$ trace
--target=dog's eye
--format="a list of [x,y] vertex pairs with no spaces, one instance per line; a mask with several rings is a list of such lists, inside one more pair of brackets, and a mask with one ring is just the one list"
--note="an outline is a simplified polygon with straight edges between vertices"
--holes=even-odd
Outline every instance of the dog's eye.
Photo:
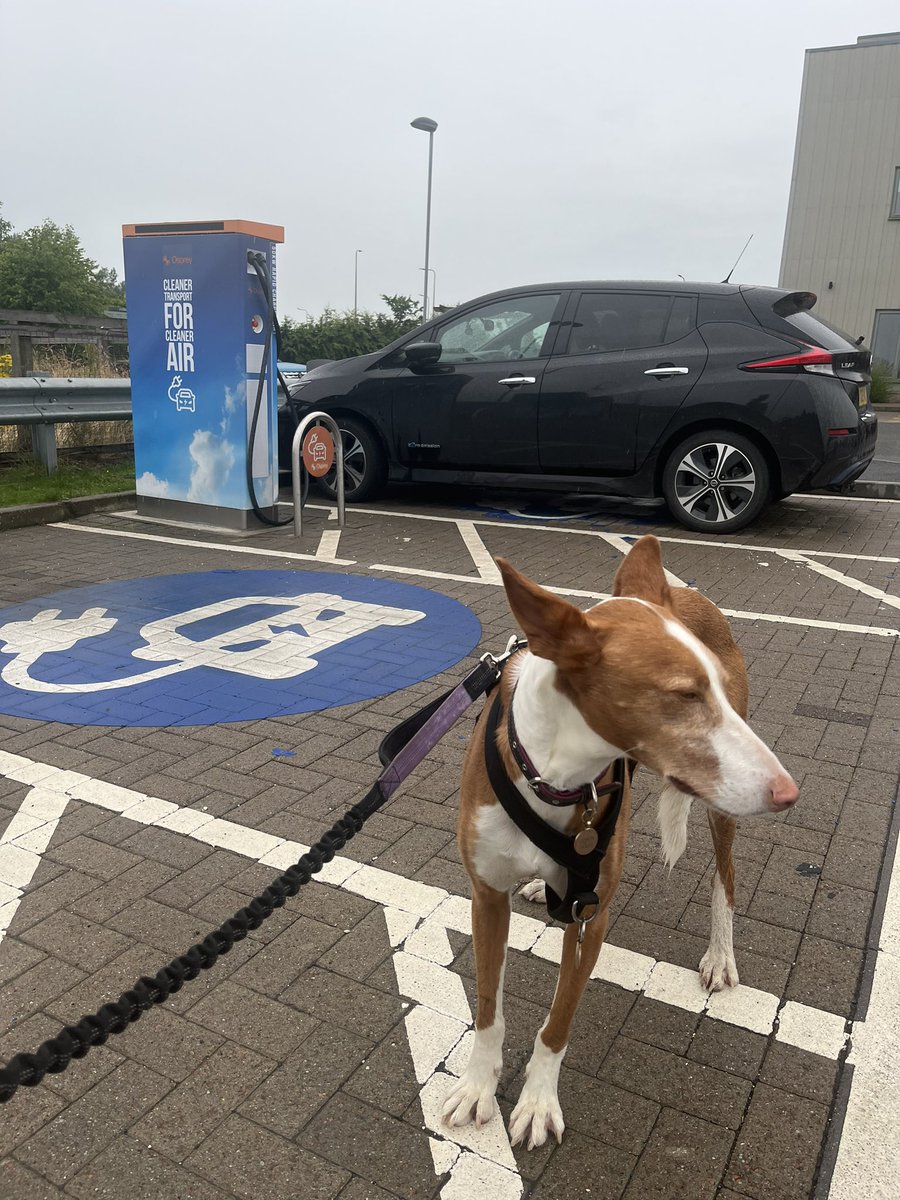
[[691,689],[678,689],[675,694],[680,698],[688,702],[699,702],[702,698],[701,694],[699,691]]

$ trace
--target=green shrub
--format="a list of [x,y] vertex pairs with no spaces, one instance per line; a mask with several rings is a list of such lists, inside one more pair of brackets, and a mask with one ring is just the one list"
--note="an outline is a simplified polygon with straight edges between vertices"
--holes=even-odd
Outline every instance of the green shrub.
[[871,379],[870,398],[873,403],[884,403],[891,399],[891,393],[900,386],[898,380],[889,364],[882,360],[874,360],[871,367]]
[[283,360],[305,363],[312,359],[340,359],[374,352],[383,348],[421,322],[421,307],[410,298],[401,296],[382,296],[388,308],[389,313],[351,312],[340,313],[328,309],[319,317],[297,322],[285,317],[281,323],[281,356]]

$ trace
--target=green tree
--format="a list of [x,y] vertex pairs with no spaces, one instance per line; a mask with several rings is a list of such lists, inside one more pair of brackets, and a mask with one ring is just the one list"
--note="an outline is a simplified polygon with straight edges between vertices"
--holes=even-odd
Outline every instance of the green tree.
[[72,226],[61,227],[49,220],[21,232],[13,232],[9,223],[0,219],[0,308],[84,315],[100,315],[106,307],[124,302],[124,291],[112,269],[102,268],[86,256]]
[[314,359],[339,359],[374,352],[381,349],[413,328],[421,322],[421,306],[410,297],[382,295],[382,299],[388,308],[388,313],[348,312],[341,313],[328,309],[318,317],[299,322],[286,318],[281,322],[282,334],[281,356],[286,360],[304,362]]

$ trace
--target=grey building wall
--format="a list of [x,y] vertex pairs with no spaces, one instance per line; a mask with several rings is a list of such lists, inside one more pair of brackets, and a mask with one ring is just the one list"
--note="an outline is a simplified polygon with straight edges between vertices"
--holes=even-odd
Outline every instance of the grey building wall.
[[896,170],[900,165],[900,33],[860,39],[856,45],[811,49],[806,52],[788,215],[780,274],[781,286],[814,291],[819,297],[816,311],[854,336],[862,335],[871,347],[877,309],[900,310],[900,220],[890,219]]

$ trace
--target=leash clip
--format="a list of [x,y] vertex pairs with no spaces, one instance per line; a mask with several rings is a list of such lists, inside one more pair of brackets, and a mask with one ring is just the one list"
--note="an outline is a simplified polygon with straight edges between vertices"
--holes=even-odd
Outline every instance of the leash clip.
[[[585,934],[586,927],[595,920],[600,911],[599,898],[595,893],[584,893],[573,901],[571,912],[573,922],[578,923],[578,931],[575,950],[575,969],[579,970],[581,958],[581,949]],[[589,916],[582,915],[582,910],[592,907],[594,912]]]
[[[583,942],[586,926],[593,922],[599,914],[599,899],[595,894],[591,894],[591,899],[576,898],[571,909],[573,922],[577,923],[579,928],[577,941],[579,945]],[[580,909],[593,907],[594,911],[591,915],[586,917],[580,914]]]
[[519,650],[527,646],[527,639],[521,638],[514,634],[508,640],[504,652],[498,657],[488,651],[480,657],[480,661],[495,672],[498,681],[503,667],[509,659]]

